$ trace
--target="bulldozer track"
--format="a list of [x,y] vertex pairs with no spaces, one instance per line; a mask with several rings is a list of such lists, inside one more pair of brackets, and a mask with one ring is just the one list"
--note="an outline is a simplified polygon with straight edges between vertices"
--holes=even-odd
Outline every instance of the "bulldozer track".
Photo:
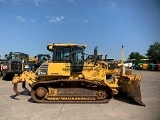
[[[74,80],[64,79],[57,79],[59,80],[54,80],[38,81],[32,85],[31,96],[34,101],[40,103],[64,103],[62,104],[69,103],[79,103],[86,104],[91,103],[89,104],[95,103],[99,104],[101,103],[105,103],[109,102],[113,95],[112,96],[112,91],[107,85],[102,82],[98,81],[90,81],[83,79]],[[57,90],[62,92],[58,92],[62,95],[58,95],[56,96],[54,92]],[[44,96],[43,98],[39,98],[36,94],[37,94],[40,96]],[[100,94],[96,95],[98,94],[95,95],[95,93],[99,93],[97,92],[101,91]],[[59,85],[62,84],[64,85],[58,87],[55,85]],[[73,85],[77,85],[80,87],[75,86]],[[56,90],[53,89],[56,87]],[[68,91],[69,93],[68,95],[67,93]],[[74,94],[69,94],[71,93],[73,93]],[[65,93],[62,93],[63,91]],[[75,90],[75,94],[74,92]],[[69,86],[70,85],[72,86]],[[83,86],[80,86],[81,85]],[[49,89],[51,90],[48,90]],[[48,94],[45,94],[46,93]],[[79,94],[81,95],[78,95]]]

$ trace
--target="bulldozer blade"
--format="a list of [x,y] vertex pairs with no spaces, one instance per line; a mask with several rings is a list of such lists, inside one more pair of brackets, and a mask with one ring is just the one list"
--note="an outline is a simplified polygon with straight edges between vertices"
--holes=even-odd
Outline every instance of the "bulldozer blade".
[[119,83],[120,89],[119,89],[120,91],[119,92],[127,96],[133,100],[138,104],[142,106],[146,106],[145,105],[142,101],[141,96],[140,84],[141,80],[141,75],[126,75],[119,77]]
[[132,98],[135,102],[142,106],[146,106],[145,105],[142,101],[141,96],[140,83],[140,81],[138,80],[134,81],[133,82],[133,83],[130,87],[130,93],[129,91],[128,96]]

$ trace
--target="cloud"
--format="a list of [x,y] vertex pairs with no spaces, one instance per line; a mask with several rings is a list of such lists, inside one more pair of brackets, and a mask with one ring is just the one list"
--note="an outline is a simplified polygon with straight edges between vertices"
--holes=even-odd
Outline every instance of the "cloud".
[[50,20],[51,23],[59,23],[65,18],[62,16],[60,17],[56,16],[58,17],[54,17],[51,19]]
[[48,15],[46,15],[46,18],[50,18],[50,16]]
[[1,3],[5,3],[7,1],[5,0],[0,0]]
[[20,5],[19,1],[20,2],[21,1],[17,0],[12,0],[11,4],[16,5]]
[[88,23],[90,21],[86,19],[75,18],[71,18],[70,17],[69,22],[75,22],[84,23]]
[[70,4],[73,3],[75,2],[72,0],[66,0],[67,2],[68,3]]
[[14,18],[19,21],[24,22],[25,20],[22,16],[18,16],[18,15]]
[[39,0],[34,0],[34,3],[37,7],[39,3]]
[[34,4],[37,6],[39,6],[39,3],[42,2],[47,2],[47,0],[34,0]]
[[78,5],[78,3],[74,0],[66,0],[67,3],[70,4]]
[[83,21],[87,23],[88,21],[89,20],[85,20]]
[[18,2],[20,0],[13,0],[13,2]]
[[29,20],[32,22],[33,22],[37,21],[34,19]]
[[20,0],[0,0],[0,3],[8,3],[12,5],[21,5],[19,4]]
[[63,19],[64,21],[64,16],[55,16],[57,17],[46,15],[46,19],[47,17],[51,23],[61,23],[62,21]]
[[111,0],[109,2],[111,10],[112,9],[117,7],[116,2],[116,0]]

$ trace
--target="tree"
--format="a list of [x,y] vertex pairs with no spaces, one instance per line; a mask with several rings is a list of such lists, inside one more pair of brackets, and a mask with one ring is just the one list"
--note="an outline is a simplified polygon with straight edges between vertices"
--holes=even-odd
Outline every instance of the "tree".
[[139,54],[139,52],[133,52],[130,54],[128,59],[136,59],[136,61],[140,61],[140,59],[144,59],[146,57],[144,56]]
[[152,60],[153,63],[160,63],[160,43],[156,42],[152,45],[150,45],[148,50],[147,51],[146,56],[148,56],[148,58]]
[[4,57],[5,57],[6,60],[8,57],[8,55],[6,53]]

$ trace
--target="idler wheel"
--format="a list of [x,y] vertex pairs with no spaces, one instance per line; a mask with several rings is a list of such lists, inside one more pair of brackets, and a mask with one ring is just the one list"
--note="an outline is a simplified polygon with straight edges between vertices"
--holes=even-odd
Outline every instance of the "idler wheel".
[[36,93],[37,97],[41,97],[39,98],[45,97],[45,96],[47,93],[47,89],[43,87],[39,87],[36,89]]

